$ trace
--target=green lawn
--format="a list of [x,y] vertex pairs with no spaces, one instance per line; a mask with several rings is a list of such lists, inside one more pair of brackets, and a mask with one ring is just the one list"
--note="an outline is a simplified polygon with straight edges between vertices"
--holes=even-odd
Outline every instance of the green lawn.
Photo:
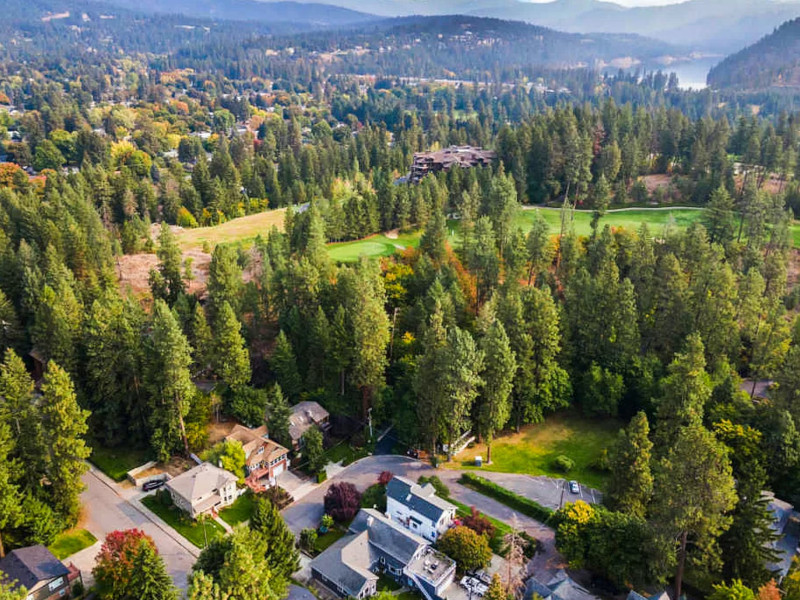
[[419,243],[420,233],[399,234],[394,240],[383,234],[374,235],[364,239],[346,242],[328,244],[329,254],[334,261],[341,262],[355,262],[362,256],[379,257],[388,256],[409,246],[416,247]]
[[[602,490],[607,476],[593,467],[602,450],[611,448],[621,425],[617,420],[587,419],[573,413],[561,413],[547,418],[544,423],[522,427],[521,433],[508,433],[497,438],[492,445],[492,464],[480,468],[474,467],[474,457],[481,456],[486,460],[487,454],[485,444],[478,444],[465,450],[446,466],[451,468],[480,470],[560,477],[577,480],[585,484]],[[575,461],[575,467],[567,474],[557,471],[553,464],[556,457],[563,454]]]
[[80,551],[93,545],[97,540],[93,534],[84,529],[71,529],[58,535],[53,542],[48,548],[60,561]]
[[189,518],[184,513],[174,506],[166,506],[157,500],[154,495],[142,497],[142,503],[190,542],[199,548],[205,548],[206,536],[209,542],[226,534],[225,529],[218,523],[212,519],[205,519],[205,535],[204,531],[204,524]]
[[355,461],[368,455],[369,450],[365,447],[356,449],[353,448],[345,441],[334,446],[325,451],[325,455],[328,461],[332,463],[337,463],[342,461],[345,466]]
[[125,479],[127,472],[151,460],[152,456],[150,449],[139,449],[127,447],[111,448],[104,447],[99,444],[89,442],[92,447],[92,452],[89,461],[114,480],[119,482]]
[[315,547],[319,554],[328,548],[334,543],[345,535],[345,532],[335,527],[330,529],[324,534],[320,534],[316,540]]
[[250,519],[254,508],[255,497],[253,493],[247,492],[241,496],[230,506],[220,510],[219,515],[221,519],[233,527]]

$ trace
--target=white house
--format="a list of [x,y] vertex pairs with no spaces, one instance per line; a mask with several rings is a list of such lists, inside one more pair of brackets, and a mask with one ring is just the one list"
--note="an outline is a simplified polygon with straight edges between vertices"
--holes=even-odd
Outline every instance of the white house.
[[238,496],[237,487],[237,476],[208,462],[199,465],[169,481],[166,486],[175,505],[194,518],[201,514],[211,511],[216,511],[233,503]]
[[403,477],[395,476],[389,483],[387,487],[387,516],[411,531],[430,541],[436,541],[452,524],[456,514],[456,507],[443,499],[436,496],[434,487],[430,483],[421,486]]

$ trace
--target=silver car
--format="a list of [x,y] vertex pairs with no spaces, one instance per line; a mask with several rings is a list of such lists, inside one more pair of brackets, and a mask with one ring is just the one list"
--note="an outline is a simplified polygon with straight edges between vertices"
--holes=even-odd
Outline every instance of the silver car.
[[573,480],[569,481],[569,489],[571,493],[575,494],[579,494],[580,492],[580,487],[577,481]]

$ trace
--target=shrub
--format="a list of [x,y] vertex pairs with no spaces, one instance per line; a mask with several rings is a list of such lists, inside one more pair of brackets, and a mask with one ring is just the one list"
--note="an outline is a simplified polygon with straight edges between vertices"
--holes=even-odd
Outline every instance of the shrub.
[[317,483],[323,483],[327,478],[327,472],[324,470],[322,470],[317,473],[316,477]]
[[563,473],[567,473],[571,471],[574,467],[574,461],[568,457],[564,455],[560,455],[555,458],[553,465],[555,469]]
[[491,560],[492,553],[486,537],[480,535],[468,527],[458,526],[448,530],[439,540],[439,549],[455,561],[458,569],[462,572],[485,568]]
[[361,506],[365,508],[376,508],[382,512],[386,512],[387,500],[385,487],[378,484],[374,484],[367,489],[362,496],[361,502]]
[[72,596],[75,598],[79,598],[83,595],[85,590],[84,586],[81,581],[77,581],[72,588]]
[[361,495],[353,484],[348,482],[332,484],[324,496],[324,504],[325,512],[333,517],[337,522],[344,523],[352,520],[360,508],[361,504]]
[[443,483],[438,476],[420,476],[418,479],[418,484],[423,485],[429,482],[434,488],[438,496],[447,499],[450,495],[450,491],[446,484]]
[[334,522],[333,518],[330,515],[326,514],[322,516],[321,523],[321,527],[326,529],[330,529],[333,526]]
[[547,522],[554,512],[531,499],[524,497],[504,488],[489,480],[479,476],[469,473],[464,473],[459,481],[463,484],[492,498],[519,512],[542,522]]
[[304,528],[300,533],[299,543],[300,547],[304,549],[309,552],[314,552],[317,539],[318,535],[316,530],[312,528]]
[[463,517],[462,521],[465,526],[471,529],[480,535],[484,535],[490,538],[494,536],[495,530],[494,525],[473,506],[470,508],[471,514]]
[[381,487],[386,487],[391,480],[395,475],[390,471],[386,470],[381,472],[379,476],[377,481],[378,485],[383,486]]
[[277,506],[279,510],[281,510],[293,502],[293,497],[284,489],[276,485],[269,488],[261,495],[265,498]]

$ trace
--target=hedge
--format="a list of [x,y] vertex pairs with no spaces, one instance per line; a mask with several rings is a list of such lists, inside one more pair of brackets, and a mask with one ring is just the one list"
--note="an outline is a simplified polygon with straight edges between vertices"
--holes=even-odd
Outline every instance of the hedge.
[[525,515],[542,522],[547,522],[552,515],[554,511],[541,505],[535,501],[508,490],[485,478],[469,473],[463,473],[459,481],[462,484],[484,494]]

